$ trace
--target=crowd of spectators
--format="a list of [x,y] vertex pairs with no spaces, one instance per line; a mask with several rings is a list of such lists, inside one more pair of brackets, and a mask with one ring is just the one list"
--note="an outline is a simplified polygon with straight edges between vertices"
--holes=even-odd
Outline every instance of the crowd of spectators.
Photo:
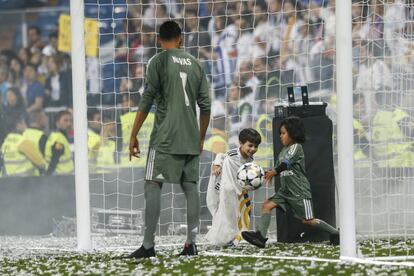
[[[335,92],[335,1],[275,0],[259,0],[255,1],[212,1],[179,3],[175,2],[147,2],[143,4],[130,5],[128,19],[125,23],[125,31],[116,37],[116,63],[120,65],[117,75],[119,79],[119,92],[142,91],[142,80],[146,63],[153,54],[157,52],[155,31],[158,25],[171,17],[181,22],[185,33],[183,47],[202,62],[210,78],[213,98],[217,101],[224,103],[224,114],[229,120],[226,130],[230,131],[253,125],[256,119],[263,113],[272,114],[272,110],[263,110],[266,106],[263,101],[277,102],[286,99],[286,87],[299,84],[308,86],[311,97],[330,101]],[[412,1],[396,0],[387,1],[371,0],[354,0],[352,6],[352,20],[354,93],[364,98],[364,114],[358,114],[368,125],[378,107],[384,104],[375,94],[382,92],[410,91],[414,88],[412,75],[414,51],[413,29],[414,9]],[[401,102],[407,101],[402,94]]]
[[[160,50],[157,45],[156,34],[157,27],[166,20],[173,19],[179,21],[183,28],[183,48],[200,60],[209,77],[214,105],[213,120],[226,117],[225,124],[217,124],[231,144],[239,129],[246,127],[256,127],[259,117],[264,114],[272,116],[274,104],[286,99],[286,87],[299,84],[308,86],[311,97],[330,101],[335,94],[335,0],[270,0],[236,1],[128,1],[127,17],[123,19],[121,30],[113,33],[113,39],[102,47],[99,58],[106,62],[87,62],[96,66],[112,63],[113,69],[109,77],[102,73],[95,96],[100,101],[91,101],[92,104],[121,105],[123,96],[129,93],[142,93],[144,86],[145,67],[149,59]],[[353,0],[352,19],[354,94],[364,99],[358,117],[368,126],[378,107],[385,103],[376,94],[383,92],[412,91],[414,67],[414,4],[408,0]],[[49,34],[48,42],[42,39],[42,30],[32,25],[27,32],[28,47],[3,50],[0,59],[0,91],[1,113],[5,119],[19,114],[28,120],[31,113],[50,107],[65,107],[70,109],[72,104],[71,69],[70,57],[57,50],[57,31]],[[400,93],[399,102],[412,103],[409,93]],[[411,116],[414,110],[408,109]]]
[[[0,58],[0,114],[4,120],[18,116],[24,118],[26,122],[29,122],[31,115],[35,112],[43,111],[48,108],[55,107],[62,109],[72,107],[72,90],[71,67],[69,55],[57,51],[57,32],[49,33],[49,41],[43,41],[42,36],[42,30],[36,26],[30,26],[27,31],[27,39],[28,45],[19,49],[7,49],[2,51]],[[3,127],[1,135],[2,140],[7,134],[8,130]]]

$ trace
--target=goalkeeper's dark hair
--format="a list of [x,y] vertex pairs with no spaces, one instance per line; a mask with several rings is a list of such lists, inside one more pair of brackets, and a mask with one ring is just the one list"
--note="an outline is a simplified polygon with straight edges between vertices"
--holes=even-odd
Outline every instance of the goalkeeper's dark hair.
[[281,129],[283,125],[284,126],[288,133],[290,138],[295,142],[298,143],[304,143],[306,140],[305,132],[305,128],[303,122],[300,118],[295,116],[290,116],[292,117],[288,117],[281,122],[279,129],[279,134]]
[[244,144],[245,143],[248,141],[256,145],[256,146],[260,145],[261,141],[261,137],[260,133],[256,130],[252,128],[246,128],[242,130],[241,130],[239,134],[239,141]]
[[181,29],[179,25],[174,21],[166,21],[160,26],[159,31],[159,35],[160,39],[166,41],[170,41],[175,39],[181,36]]

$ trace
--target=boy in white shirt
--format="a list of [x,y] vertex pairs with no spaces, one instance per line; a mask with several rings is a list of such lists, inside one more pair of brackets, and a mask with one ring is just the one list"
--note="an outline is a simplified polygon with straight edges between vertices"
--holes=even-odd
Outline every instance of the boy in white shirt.
[[212,165],[212,173],[209,183],[207,193],[207,206],[212,216],[212,227],[206,235],[206,237],[212,244],[220,246],[227,245],[237,245],[241,238],[240,232],[250,228],[250,199],[247,192],[237,181],[237,172],[241,165],[248,163],[253,161],[253,155],[257,152],[259,144],[261,143],[261,136],[255,129],[247,128],[240,131],[239,138],[240,147],[237,149],[233,149],[224,154],[218,154],[215,159]]

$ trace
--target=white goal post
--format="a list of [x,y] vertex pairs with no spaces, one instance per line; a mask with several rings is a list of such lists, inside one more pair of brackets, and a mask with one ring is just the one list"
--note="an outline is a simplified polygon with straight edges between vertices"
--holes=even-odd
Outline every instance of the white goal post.
[[337,124],[338,142],[338,191],[340,238],[341,257],[356,257],[356,234],[355,213],[353,159],[353,128],[352,124],[353,116],[353,110],[352,93],[353,89],[352,84],[352,31],[351,27],[352,17],[351,15],[352,1],[336,1],[336,5],[335,9],[341,11],[341,16],[336,16],[336,66],[337,81],[336,86],[338,103],[337,108],[338,120]]
[[92,249],[91,235],[90,212],[89,187],[89,180],[87,134],[87,115],[86,78],[84,20],[84,4],[83,0],[75,0],[70,2],[71,28],[71,45],[73,97],[73,109],[75,140],[75,146],[76,150],[75,157],[75,170],[76,202],[77,238],[78,250],[85,251]]

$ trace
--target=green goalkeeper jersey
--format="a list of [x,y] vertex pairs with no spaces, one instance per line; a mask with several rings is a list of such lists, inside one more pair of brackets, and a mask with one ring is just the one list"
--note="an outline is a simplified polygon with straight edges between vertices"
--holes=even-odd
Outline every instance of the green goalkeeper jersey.
[[147,66],[146,83],[144,93],[139,105],[139,110],[148,113],[154,103],[156,108],[154,124],[150,139],[150,147],[158,151],[171,154],[176,154],[199,155],[199,147],[200,137],[197,117],[196,104],[200,107],[200,113],[210,113],[211,104],[206,76],[203,69],[199,63],[194,57],[180,49],[165,50],[151,58]]
[[310,184],[305,175],[305,163],[304,152],[301,144],[296,143],[287,147],[283,147],[279,155],[276,163],[276,167],[280,165],[282,162],[287,164],[287,170],[280,172],[281,187],[279,191],[284,194],[291,195],[295,197],[307,199],[312,199]]

